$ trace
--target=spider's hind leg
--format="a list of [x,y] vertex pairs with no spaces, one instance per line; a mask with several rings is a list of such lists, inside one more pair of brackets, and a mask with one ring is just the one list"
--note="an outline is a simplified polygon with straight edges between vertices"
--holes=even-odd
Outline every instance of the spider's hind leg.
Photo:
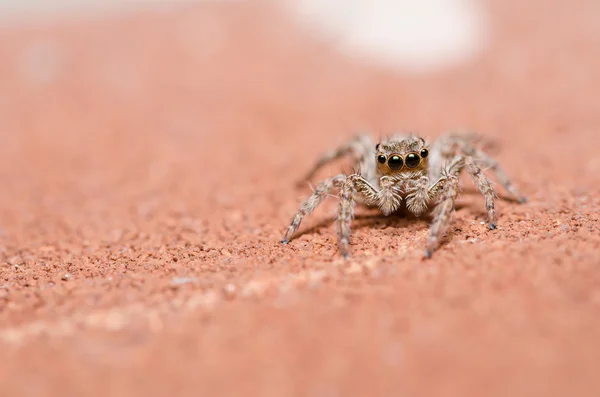
[[[310,180],[324,165],[341,157],[352,152],[356,157],[358,162],[357,163],[360,168],[362,173],[371,173],[371,168],[375,167],[374,160],[370,155],[374,150],[375,145],[372,140],[368,135],[362,134],[356,136],[350,141],[337,148],[324,153],[320,156],[314,165],[305,176],[302,181],[302,182]],[[374,161],[371,167],[370,160]]]
[[460,151],[466,156],[471,156],[480,167],[487,168],[493,172],[500,183],[509,194],[520,203],[524,203],[528,200],[511,181],[506,175],[504,171],[497,161],[483,150],[478,148],[477,144],[486,141],[482,138],[474,139],[477,135],[470,135],[462,137],[459,135],[455,135],[450,139],[460,147]]
[[488,168],[493,172],[500,183],[509,194],[519,202],[523,203],[527,202],[527,197],[521,193],[519,189],[514,185],[506,175],[504,171],[500,166],[496,160],[492,158],[484,152],[478,151],[476,159],[484,166]]

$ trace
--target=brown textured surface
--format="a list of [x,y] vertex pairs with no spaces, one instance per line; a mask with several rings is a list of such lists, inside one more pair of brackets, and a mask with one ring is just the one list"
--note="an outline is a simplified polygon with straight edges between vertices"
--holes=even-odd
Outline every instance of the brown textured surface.
[[[98,20],[5,28],[0,31],[0,388],[1,396],[166,395],[357,396],[600,396],[600,236],[598,223],[600,204],[600,7],[597,1],[548,2],[537,0],[518,6],[516,1],[491,3],[495,34],[490,48],[481,57],[459,69],[441,75],[413,78],[354,64],[307,38],[269,8],[206,4],[174,13],[148,12]],[[467,180],[448,242],[428,263],[420,260],[427,232],[426,221],[379,217],[360,209],[354,228],[353,258],[345,263],[336,251],[332,199],[302,226],[303,234],[286,247],[277,243],[306,189],[296,190],[293,185],[320,152],[339,143],[361,128],[384,133],[407,127],[433,138],[443,130],[465,126],[478,130],[500,142],[499,160],[531,200],[525,205],[499,201],[499,230],[489,233],[483,224],[483,201]]]

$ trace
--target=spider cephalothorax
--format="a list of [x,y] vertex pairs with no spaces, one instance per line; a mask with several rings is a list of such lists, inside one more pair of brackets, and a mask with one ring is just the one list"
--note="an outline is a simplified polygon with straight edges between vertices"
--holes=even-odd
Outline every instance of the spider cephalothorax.
[[419,217],[433,204],[433,219],[424,256],[429,257],[439,245],[439,241],[448,224],[458,191],[458,178],[461,171],[466,169],[472,177],[480,192],[484,195],[489,229],[496,229],[496,217],[494,203],[495,194],[488,178],[482,171],[482,167],[493,171],[500,182],[511,195],[523,203],[526,198],[513,186],[497,163],[477,146],[477,136],[472,134],[467,135],[447,134],[429,146],[423,138],[412,135],[395,135],[375,145],[370,136],[360,135],[350,142],[322,156],[305,178],[310,179],[318,169],[327,163],[348,153],[354,154],[359,172],[348,175],[342,174],[327,179],[319,184],[312,195],[304,202],[292,221],[282,241],[286,244],[298,228],[303,218],[311,213],[334,188],[338,188],[340,201],[338,209],[337,226],[340,250],[345,257],[349,254],[350,225],[354,214],[355,200],[370,206],[377,206],[386,216],[399,210],[403,202],[408,210]]

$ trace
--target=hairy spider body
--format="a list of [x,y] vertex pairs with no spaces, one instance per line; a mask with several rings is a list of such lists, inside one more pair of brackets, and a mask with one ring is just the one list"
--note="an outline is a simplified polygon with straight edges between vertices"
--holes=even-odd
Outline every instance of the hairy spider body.
[[339,203],[336,224],[339,248],[344,257],[349,256],[350,228],[356,202],[379,208],[384,215],[389,215],[399,210],[403,204],[413,215],[420,216],[432,208],[433,219],[430,228],[430,233],[425,249],[425,257],[429,258],[438,247],[454,210],[459,184],[459,175],[464,170],[468,171],[480,192],[484,197],[489,229],[496,229],[495,194],[490,181],[481,168],[490,169],[510,195],[520,202],[526,202],[525,198],[506,176],[496,161],[479,148],[479,136],[472,134],[447,134],[430,145],[420,137],[413,135],[395,135],[377,144],[367,135],[360,135],[344,145],[321,156],[304,179],[309,180],[324,165],[347,154],[354,155],[357,171],[349,175],[342,174],[329,178],[318,184],[312,195],[303,203],[293,219],[282,240],[285,245],[297,230],[304,217],[308,216],[334,189],[338,190]]

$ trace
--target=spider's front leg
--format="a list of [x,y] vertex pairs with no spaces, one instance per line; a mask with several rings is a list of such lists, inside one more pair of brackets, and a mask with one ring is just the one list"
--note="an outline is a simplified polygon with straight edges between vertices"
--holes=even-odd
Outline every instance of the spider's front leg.
[[430,233],[424,254],[425,258],[431,258],[432,254],[440,245],[440,240],[444,233],[447,227],[453,211],[455,207],[455,201],[458,193],[459,181],[457,174],[452,174],[445,172],[442,177],[440,199],[433,211],[433,221],[430,227]]
[[350,228],[354,215],[354,211],[355,201],[354,196],[356,192],[352,179],[347,178],[341,186],[339,194],[338,214],[336,222],[336,226],[338,237],[338,247],[344,258],[347,258],[349,254],[350,236],[351,232]]
[[338,214],[336,222],[336,227],[338,235],[338,246],[340,251],[345,258],[349,257],[350,247],[351,223],[354,217],[355,195],[363,202],[368,205],[373,205],[377,203],[378,197],[378,191],[365,179],[359,174],[352,174],[347,177],[345,181],[341,184],[339,196]]
[[394,178],[389,176],[382,176],[379,181],[380,189],[376,195],[376,202],[383,214],[387,216],[399,209],[401,204],[402,198],[400,194],[401,192],[399,186],[400,180]]
[[312,213],[317,207],[327,196],[334,187],[342,187],[346,180],[346,176],[342,174],[337,176],[329,178],[319,184],[312,195],[306,200],[302,204],[300,208],[294,217],[284,236],[281,241],[283,244],[287,244],[300,225],[304,217],[305,217]]
[[392,178],[384,177],[380,179],[381,188],[378,190],[369,183],[364,177],[359,174],[351,174],[341,186],[339,195],[340,201],[338,209],[337,227],[339,239],[339,247],[340,251],[344,257],[348,257],[349,253],[350,233],[350,226],[354,215],[355,197],[367,205],[378,205],[386,215],[395,210],[400,206],[401,199],[395,188],[396,181]]
[[[419,216],[423,214],[427,209],[431,201],[440,195],[448,181],[450,175],[457,176],[464,167],[465,163],[463,156],[454,156],[442,167],[439,173],[430,173],[429,176],[423,176],[411,183],[407,189],[406,202],[407,207],[414,215]],[[430,182],[436,178],[435,182]]]
[[444,177],[440,178],[434,183],[430,185],[430,180],[428,176],[423,176],[414,182],[407,192],[408,193],[405,199],[408,210],[416,216],[422,215],[427,209],[431,200],[438,195],[446,180]]

